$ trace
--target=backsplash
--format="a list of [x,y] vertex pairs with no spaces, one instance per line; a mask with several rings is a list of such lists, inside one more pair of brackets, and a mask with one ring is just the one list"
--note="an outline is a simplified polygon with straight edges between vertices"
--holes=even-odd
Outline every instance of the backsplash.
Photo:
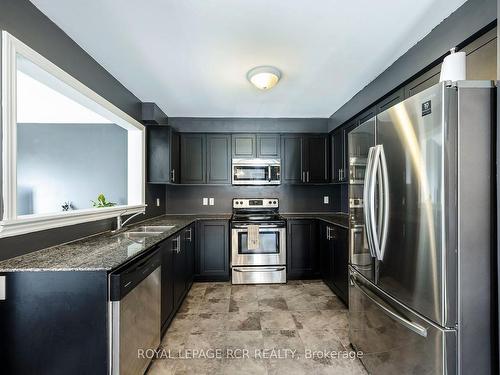
[[[270,197],[280,199],[280,212],[335,212],[341,210],[341,190],[340,185],[290,185],[268,186],[240,186],[224,185],[218,186],[210,185],[168,185],[166,191],[166,214],[224,213],[230,213],[232,209],[232,198],[236,197],[249,198]],[[204,198],[214,198],[214,206],[202,206],[202,200]],[[323,204],[323,196],[329,196],[329,204]]]

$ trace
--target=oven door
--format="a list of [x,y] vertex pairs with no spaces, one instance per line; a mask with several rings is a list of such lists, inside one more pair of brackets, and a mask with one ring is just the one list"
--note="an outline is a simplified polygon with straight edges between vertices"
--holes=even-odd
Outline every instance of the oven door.
[[234,224],[232,227],[232,260],[231,262],[233,266],[257,266],[286,265],[286,231],[284,227],[273,225],[259,225],[259,248],[254,250],[248,250],[248,236],[247,225],[243,224]]

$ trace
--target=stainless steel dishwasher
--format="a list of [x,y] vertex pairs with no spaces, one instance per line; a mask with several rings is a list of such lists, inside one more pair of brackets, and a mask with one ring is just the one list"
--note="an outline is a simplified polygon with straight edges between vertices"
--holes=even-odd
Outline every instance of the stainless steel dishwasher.
[[130,264],[124,266],[109,275],[110,309],[109,313],[110,325],[110,374],[132,375],[143,374],[151,361],[147,354],[148,349],[157,349],[160,343],[161,307],[161,260],[159,250],[155,250],[152,254],[142,257]]

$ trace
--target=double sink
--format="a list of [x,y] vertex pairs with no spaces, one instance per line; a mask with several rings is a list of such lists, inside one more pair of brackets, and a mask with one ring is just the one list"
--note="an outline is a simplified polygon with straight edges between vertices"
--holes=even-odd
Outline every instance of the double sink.
[[158,226],[148,225],[132,228],[124,232],[117,234],[117,236],[133,240],[146,238],[150,237],[154,237],[162,234],[165,232],[170,230],[176,226],[172,225]]

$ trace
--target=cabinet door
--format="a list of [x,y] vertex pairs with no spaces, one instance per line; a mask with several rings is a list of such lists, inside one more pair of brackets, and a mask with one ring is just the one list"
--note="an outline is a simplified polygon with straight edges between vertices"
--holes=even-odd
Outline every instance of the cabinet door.
[[467,80],[496,80],[497,52],[497,48],[496,27],[475,40],[460,50],[466,52],[466,64]]
[[171,128],[167,126],[149,125],[146,127],[147,137],[147,181],[150,183],[166,183],[170,182],[170,176]]
[[256,158],[256,134],[232,134],[232,152],[233,158]]
[[348,288],[348,229],[337,226],[332,226],[331,234],[333,241],[333,283],[335,287],[336,294],[347,304]]
[[204,220],[198,222],[196,233],[197,233],[196,270],[197,273],[195,279],[201,281],[225,281],[229,280],[229,223],[225,220]]
[[187,261],[186,252],[184,246],[182,232],[173,237],[172,242],[173,259],[174,289],[174,306],[177,307],[181,304],[186,288],[186,277]]
[[289,220],[287,223],[287,273],[289,279],[313,278],[318,276],[319,272],[318,267],[318,256],[317,233],[317,224],[315,220],[304,220]]
[[280,134],[257,134],[257,158],[280,158]]
[[[395,105],[404,100],[404,89],[402,88],[391,94],[378,103],[376,109],[376,114],[378,114]],[[369,118],[364,121],[363,122],[370,119]],[[361,121],[360,124],[362,123]]]
[[184,246],[186,254],[186,288],[188,291],[192,284],[194,276],[194,266],[195,240],[195,225],[193,222],[184,232]]
[[170,165],[170,183],[180,183],[180,135],[176,132],[172,132],[171,142]]
[[331,139],[331,152],[332,158],[331,162],[333,167],[332,170],[332,182],[342,182],[341,174],[344,169],[344,132],[342,128],[337,128],[332,132]]
[[231,136],[227,134],[208,134],[207,137],[207,182],[210,184],[231,184]]
[[321,276],[324,282],[331,287],[333,262],[331,241],[329,236],[329,232],[330,228],[328,224],[320,220],[319,227],[320,249],[320,268]]
[[161,248],[162,265],[161,272],[161,316],[162,328],[172,315],[174,308],[174,296],[173,287],[174,283],[173,260],[172,243],[171,239],[167,239],[162,243]]
[[302,155],[302,144],[303,140],[301,135],[296,135],[288,134],[282,136],[281,140],[282,146],[282,183],[300,183],[304,182],[304,171],[302,163],[303,158]]
[[201,184],[206,183],[206,138],[205,134],[197,134],[183,133],[181,136],[181,182],[185,184]]
[[439,83],[439,79],[441,68],[441,64],[439,64],[406,85],[405,85],[404,89],[405,95],[405,99],[418,93],[438,83]]
[[305,138],[303,154],[306,159],[302,161],[305,166],[306,174],[306,182],[311,183],[323,183],[328,182],[328,137],[325,135],[310,135]]

